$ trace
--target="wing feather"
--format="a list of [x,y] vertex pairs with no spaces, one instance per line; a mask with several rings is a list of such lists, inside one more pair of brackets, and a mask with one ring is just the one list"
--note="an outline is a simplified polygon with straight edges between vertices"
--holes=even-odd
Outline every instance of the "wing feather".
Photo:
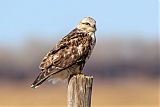
[[89,50],[89,43],[87,43],[89,38],[87,38],[87,33],[81,31],[77,29],[75,29],[66,36],[57,44],[56,48],[50,51],[49,52],[44,58],[41,63],[39,67],[39,68],[43,70],[43,69],[47,69],[52,66],[52,68],[59,69],[67,68],[67,67],[71,65],[77,61],[77,62],[81,59],[82,61],[82,57],[84,59]]
[[[52,75],[57,73],[68,68],[77,63],[77,65],[84,65],[86,59],[89,55],[88,54],[90,53],[91,49],[90,42],[91,44],[91,37],[86,35],[88,35],[88,34],[78,29],[75,29],[72,31],[66,36],[57,44],[55,48],[48,52],[46,56],[43,59],[39,67],[41,70],[40,74],[39,75],[32,85],[31,87],[35,87],[34,88],[39,85]],[[83,63],[80,63],[81,62]]]

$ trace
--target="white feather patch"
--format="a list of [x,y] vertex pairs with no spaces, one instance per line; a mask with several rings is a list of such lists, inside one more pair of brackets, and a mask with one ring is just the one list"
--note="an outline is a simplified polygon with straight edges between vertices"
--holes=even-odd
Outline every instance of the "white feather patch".
[[65,80],[58,78],[51,78],[53,79],[49,79],[48,82],[50,82],[54,85],[60,83],[64,83],[68,80],[66,78]]
[[78,50],[79,55],[83,54],[82,53],[82,51],[83,47],[81,43],[77,48]]

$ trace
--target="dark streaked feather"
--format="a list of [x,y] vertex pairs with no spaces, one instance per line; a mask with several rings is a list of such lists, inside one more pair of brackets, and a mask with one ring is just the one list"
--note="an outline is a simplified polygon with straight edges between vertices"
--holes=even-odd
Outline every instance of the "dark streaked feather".
[[42,83],[52,75],[56,74],[56,73],[73,66],[75,64],[76,64],[80,67],[81,71],[85,63],[86,58],[89,56],[91,50],[91,46],[92,39],[87,33],[82,31],[78,29],[75,29],[72,31],[59,42],[55,48],[50,51],[49,52],[44,58],[41,63],[39,67],[41,70],[40,74],[38,76],[34,82],[33,83],[31,87],[35,87],[34,88]]
[[[89,48],[89,43],[87,43],[89,38],[87,37],[87,33],[83,32],[82,33],[79,29],[75,29],[72,31],[66,36],[57,44],[56,48],[52,50],[45,56],[40,65],[40,69],[48,69],[50,67],[57,69],[59,69],[66,68],[74,63],[79,60],[85,60],[85,59],[90,47]],[[82,44],[83,50],[82,55],[79,55],[78,53],[78,49],[77,47],[81,44]]]

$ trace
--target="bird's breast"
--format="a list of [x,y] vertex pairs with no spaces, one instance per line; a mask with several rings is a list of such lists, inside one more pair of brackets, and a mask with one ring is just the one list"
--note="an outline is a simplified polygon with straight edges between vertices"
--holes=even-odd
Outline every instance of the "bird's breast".
[[93,49],[96,43],[96,40],[95,33],[92,33],[91,36],[92,41],[91,45],[91,49]]

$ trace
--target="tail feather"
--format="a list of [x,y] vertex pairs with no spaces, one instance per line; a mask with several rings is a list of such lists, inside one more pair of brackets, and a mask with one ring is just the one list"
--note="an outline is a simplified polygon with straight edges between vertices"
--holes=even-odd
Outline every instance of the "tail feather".
[[[46,80],[51,76],[60,72],[64,70],[65,69],[66,69],[68,68],[64,68],[60,70],[55,70],[54,72],[52,71],[45,70],[40,72],[40,73],[34,82],[32,83],[31,88],[36,88]],[[70,67],[70,66],[69,65],[69,67]]]
[[40,85],[52,75],[53,75],[62,71],[63,69],[57,71],[56,69],[53,73],[53,71],[48,72],[48,70],[41,71],[40,73],[34,82],[32,83],[31,88],[36,88]]
[[32,83],[31,88],[36,88],[40,85],[47,79],[51,76],[50,75],[46,75],[46,74],[47,73],[42,71],[38,76],[34,82]]

